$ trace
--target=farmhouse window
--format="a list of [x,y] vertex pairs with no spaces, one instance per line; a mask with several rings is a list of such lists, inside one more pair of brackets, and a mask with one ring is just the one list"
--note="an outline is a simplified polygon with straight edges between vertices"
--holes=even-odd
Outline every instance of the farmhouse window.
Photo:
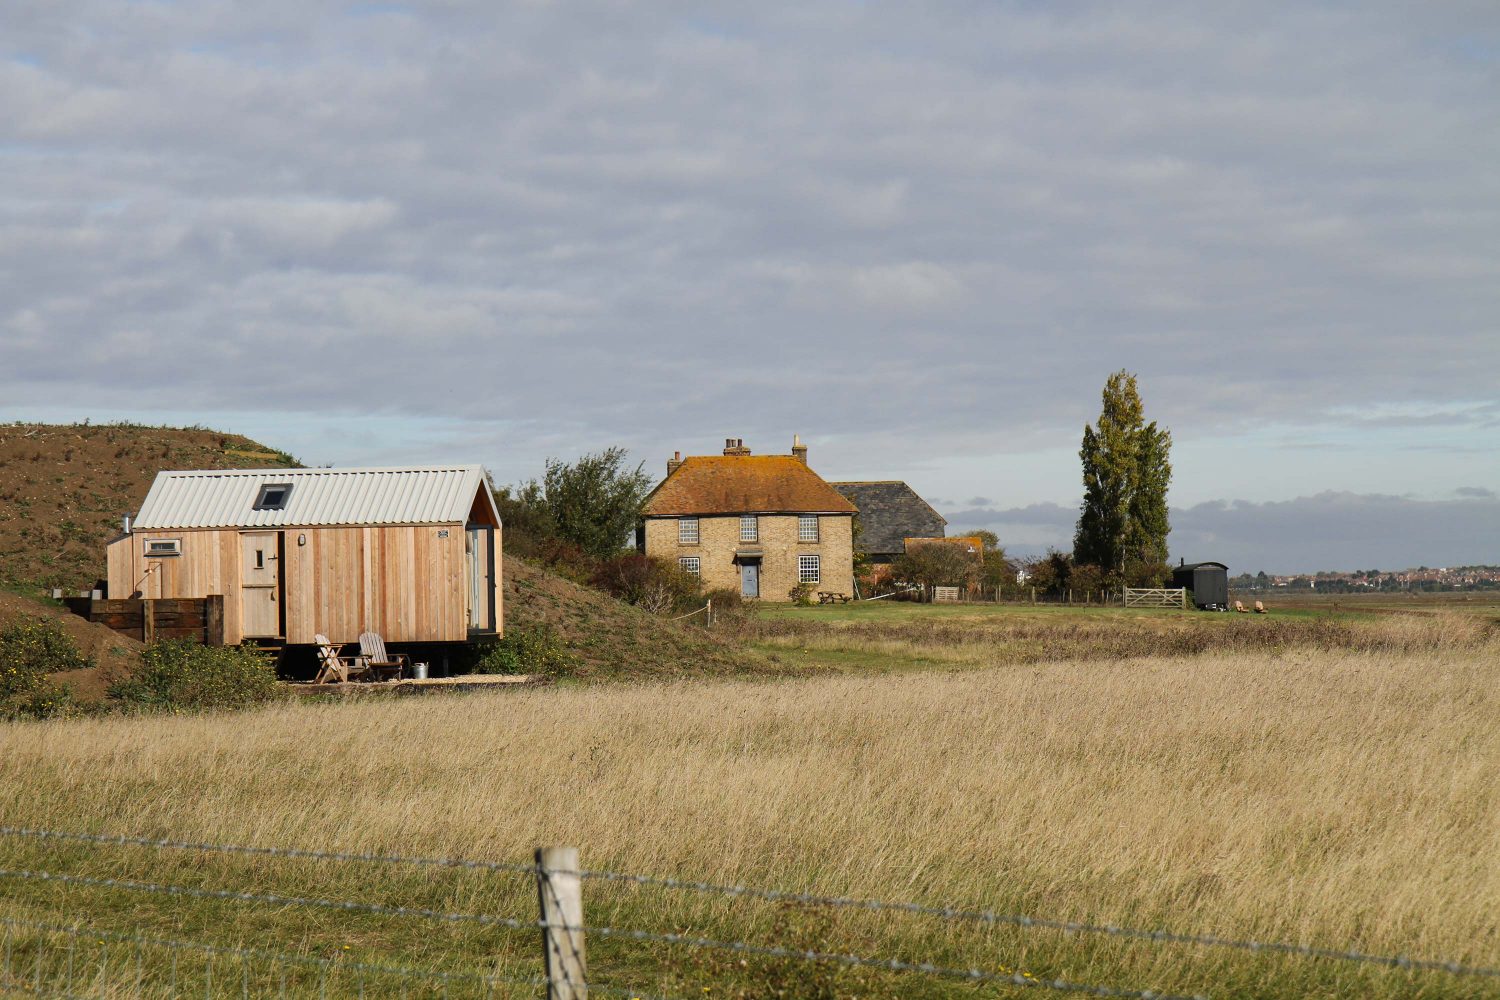
[[697,517],[690,518],[679,518],[678,523],[678,539],[680,544],[699,544],[699,522]]
[[799,581],[803,583],[817,583],[820,579],[820,557],[816,555],[800,555],[798,559]]
[[742,515],[740,519],[739,538],[740,542],[759,542],[758,519],[757,515]]
[[680,557],[678,561],[682,571],[696,577],[700,576],[701,568],[700,557]]
[[798,522],[798,540],[802,542],[816,542],[820,540],[819,531],[819,519],[817,515],[799,515]]
[[266,484],[261,486],[259,494],[254,506],[254,510],[280,510],[285,509],[292,488],[292,484]]
[[145,544],[145,556],[150,557],[158,557],[179,556],[181,552],[181,539],[148,539]]

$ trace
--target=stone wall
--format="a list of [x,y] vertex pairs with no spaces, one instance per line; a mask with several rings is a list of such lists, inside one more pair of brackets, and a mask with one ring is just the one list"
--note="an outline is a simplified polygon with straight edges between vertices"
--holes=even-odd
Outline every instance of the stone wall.
[[704,588],[741,590],[741,577],[736,552],[760,551],[761,555],[760,593],[763,600],[784,602],[799,579],[798,556],[817,554],[820,558],[820,580],[813,589],[853,594],[852,516],[848,515],[819,515],[819,542],[798,541],[798,515],[759,515],[759,543],[740,542],[740,516],[699,517],[699,542],[691,545],[678,543],[678,518],[650,518],[645,521],[645,553],[649,556],[675,562],[681,557],[698,556]]

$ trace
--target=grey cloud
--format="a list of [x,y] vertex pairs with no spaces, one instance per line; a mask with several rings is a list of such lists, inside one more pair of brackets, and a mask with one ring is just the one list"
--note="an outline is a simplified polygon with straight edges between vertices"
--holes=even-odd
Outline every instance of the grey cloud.
[[[99,1],[9,10],[0,55],[0,332],[0,391],[17,406],[83,398],[95,406],[382,413],[493,424],[492,441],[520,427],[569,428],[574,445],[625,438],[654,446],[687,428],[778,438],[815,398],[817,433],[847,436],[883,426],[892,467],[964,449],[974,437],[1075,436],[1107,371],[1126,364],[1145,375],[1154,416],[1211,431],[1258,418],[1357,425],[1359,404],[1493,399],[1500,264],[1500,130],[1492,81],[1454,42],[1493,45],[1500,32],[1489,8],[1416,13],[1406,4],[1292,8],[1268,22],[1252,7],[886,7],[563,5],[265,3],[123,4]],[[1452,411],[1451,428],[1492,426],[1494,408]]]

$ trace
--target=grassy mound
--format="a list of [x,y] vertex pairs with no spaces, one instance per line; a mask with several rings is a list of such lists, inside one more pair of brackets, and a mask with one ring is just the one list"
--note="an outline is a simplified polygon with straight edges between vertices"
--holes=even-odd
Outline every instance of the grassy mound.
[[86,590],[105,574],[105,544],[118,533],[121,515],[138,509],[158,471],[171,469],[288,467],[297,463],[290,456],[240,436],[200,428],[180,429],[123,425],[49,425],[16,423],[0,426],[0,585]]
[[507,630],[551,627],[578,662],[569,673],[580,679],[671,678],[697,676],[721,676],[770,671],[773,667],[764,659],[701,627],[664,620],[517,558],[507,556],[504,567],[504,613]]
[[108,677],[129,674],[138,665],[143,645],[134,639],[82,618],[55,604],[0,591],[0,630],[29,620],[42,619],[54,621],[73,642],[81,653],[93,661],[95,666],[91,668],[58,672],[52,675],[52,681],[69,686],[80,701],[97,702],[105,699]]

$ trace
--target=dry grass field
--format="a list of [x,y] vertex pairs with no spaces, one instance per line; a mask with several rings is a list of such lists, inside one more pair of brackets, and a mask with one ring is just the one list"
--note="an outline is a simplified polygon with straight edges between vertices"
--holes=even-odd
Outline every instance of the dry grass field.
[[[1369,621],[1360,641],[1246,642],[1170,655],[985,662],[980,643],[870,637],[886,660],[920,654],[946,670],[814,673],[802,678],[559,687],[411,701],[287,705],[238,716],[108,718],[0,727],[0,811],[4,824],[314,849],[527,861],[535,844],[576,844],[586,867],[1431,958],[1500,966],[1500,686],[1500,645],[1484,618],[1443,616]],[[589,923],[1025,973],[1121,988],[1224,997],[1476,997],[1500,995],[1500,980],[1096,935],[784,904],[588,880],[585,901]],[[535,932],[0,877],[4,915],[289,952],[342,964],[361,961],[529,976],[537,971]],[[533,918],[534,892],[525,876],[39,842],[0,837],[0,867]],[[589,953],[596,980],[635,995],[759,997],[997,997],[1049,991],[593,937]],[[120,970],[88,989],[109,996],[165,995],[165,956],[150,952],[144,988]],[[219,972],[275,994],[258,966]],[[315,979],[292,970],[287,995],[319,995]],[[348,971],[328,995],[356,993]]]

